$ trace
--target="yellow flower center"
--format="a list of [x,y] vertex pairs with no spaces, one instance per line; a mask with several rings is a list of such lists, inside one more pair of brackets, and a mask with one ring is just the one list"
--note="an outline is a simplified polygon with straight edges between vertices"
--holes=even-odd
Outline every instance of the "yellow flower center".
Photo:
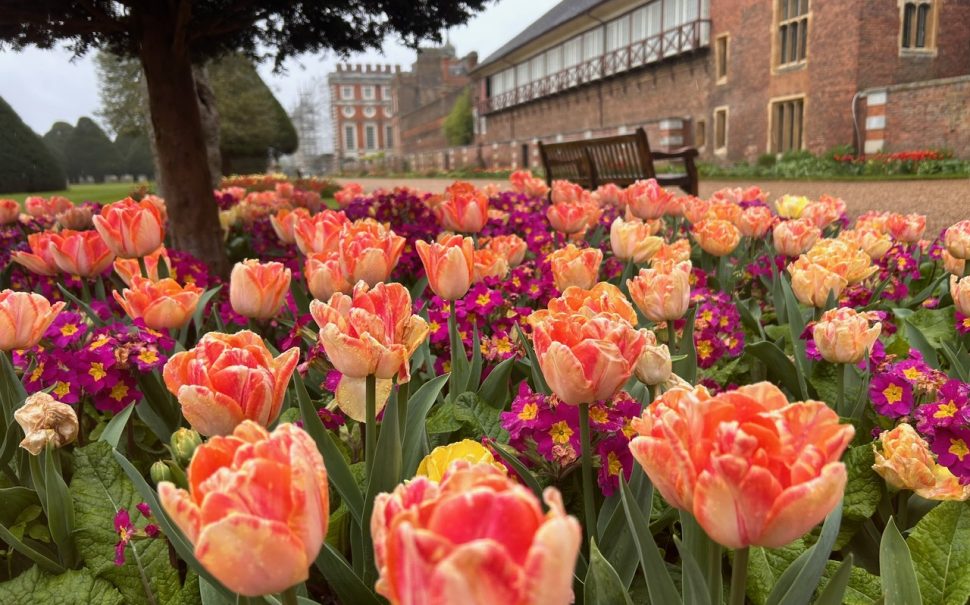
[[35,381],[39,380],[44,370],[45,366],[43,362],[40,362],[37,366],[32,372],[30,376],[31,381]]
[[711,342],[707,340],[700,340],[697,345],[697,353],[700,358],[705,359],[709,358],[713,351],[713,346]]
[[549,433],[554,442],[561,445],[568,443],[570,438],[574,431],[569,427],[567,421],[559,421],[551,426]]
[[600,406],[590,407],[590,419],[595,423],[600,424],[605,424],[608,420],[608,415],[606,411],[603,407]]
[[61,334],[66,337],[71,336],[75,334],[80,330],[76,324],[64,324],[60,329]]
[[95,340],[91,342],[89,346],[89,350],[95,350],[103,346],[109,342],[109,337],[106,335],[102,335]]
[[957,411],[957,407],[953,401],[947,403],[940,406],[937,411],[933,414],[934,418],[949,418],[954,416]]
[[145,349],[138,354],[138,359],[147,364],[151,364],[157,362],[159,358],[156,351],[149,349]]
[[490,298],[487,293],[481,293],[476,299],[476,303],[480,306],[484,306],[488,304],[490,300]]
[[903,371],[904,376],[908,379],[912,381],[918,380],[922,377],[922,373],[917,368],[911,367],[904,370]]
[[94,380],[99,381],[103,379],[107,374],[104,368],[104,364],[99,362],[91,363],[91,366],[88,371],[88,373]]
[[112,388],[109,396],[113,399],[120,402],[124,397],[126,397],[129,391],[129,387],[123,383],[118,383]]
[[887,402],[891,404],[901,401],[903,393],[903,391],[901,387],[895,384],[891,384],[885,389],[884,389],[883,393],[886,398]]
[[537,405],[533,403],[527,403],[523,408],[518,415],[518,418],[522,420],[531,420],[537,417]]
[[958,460],[962,462],[964,457],[968,454],[970,454],[970,449],[963,439],[954,439],[950,438],[950,444],[949,453],[957,456]]
[[495,345],[498,352],[504,354],[508,353],[512,351],[512,345],[507,337],[503,337],[495,340]]
[[62,381],[58,381],[54,387],[53,392],[60,397],[63,397],[70,393],[70,385],[66,382]]
[[435,321],[430,321],[429,324],[430,333],[432,334],[437,333],[440,328],[441,327],[439,323]]
[[607,457],[608,463],[608,471],[610,475],[618,476],[622,469],[622,464],[614,451],[609,452]]

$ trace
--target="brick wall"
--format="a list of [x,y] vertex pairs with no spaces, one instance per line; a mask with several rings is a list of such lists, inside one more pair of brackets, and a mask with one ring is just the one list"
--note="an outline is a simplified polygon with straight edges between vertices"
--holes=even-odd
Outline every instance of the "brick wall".
[[952,78],[898,85],[869,91],[865,95],[866,108],[863,121],[865,133],[867,153],[882,151],[890,152],[929,149],[948,149],[963,157],[970,157],[970,75]]
[[450,113],[456,101],[465,89],[461,88],[455,90],[440,98],[417,108],[409,113],[400,116],[400,141],[402,150],[413,151],[421,151],[441,149],[448,145],[443,130],[444,121]]

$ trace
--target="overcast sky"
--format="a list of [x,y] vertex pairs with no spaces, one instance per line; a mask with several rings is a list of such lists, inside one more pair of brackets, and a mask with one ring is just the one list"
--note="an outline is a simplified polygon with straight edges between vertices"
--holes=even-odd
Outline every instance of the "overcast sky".
[[[72,60],[72,54],[64,50],[45,51],[31,48],[19,53],[10,51],[0,52],[0,94],[35,132],[43,135],[53,123],[60,120],[74,124],[80,116],[94,117],[99,105],[97,76],[92,54]],[[477,51],[481,60],[556,4],[559,0],[498,0],[463,27],[451,29],[450,38],[460,57],[471,51]],[[285,73],[273,74],[271,65],[261,65],[259,71],[285,107],[291,109],[301,87],[323,80],[339,61],[335,55],[321,53],[287,61]],[[405,69],[414,61],[415,54],[395,40],[387,40],[382,53],[372,52],[354,56],[350,61],[369,63],[398,63]]]

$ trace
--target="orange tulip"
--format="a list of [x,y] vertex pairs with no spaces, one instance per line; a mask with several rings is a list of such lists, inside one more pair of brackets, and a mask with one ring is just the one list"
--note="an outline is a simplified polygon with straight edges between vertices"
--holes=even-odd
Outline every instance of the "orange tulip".
[[180,286],[176,281],[170,278],[154,281],[135,275],[129,288],[120,293],[116,290],[112,292],[115,299],[131,319],[141,318],[147,327],[158,330],[182,328],[191,320],[203,289],[193,285]]
[[663,239],[653,235],[653,226],[639,219],[633,219],[625,221],[621,217],[617,217],[611,225],[610,234],[610,243],[614,255],[621,260],[631,260],[638,265],[650,259],[661,247],[664,243]]
[[713,540],[734,549],[754,545],[778,549],[801,536],[826,517],[842,498],[847,480],[845,465],[838,461],[854,434],[853,426],[840,424],[836,413],[819,401],[789,403],[777,386],[761,382],[712,397],[701,386],[693,391],[677,388],[666,392],[645,410],[642,417],[631,422],[638,435],[630,441],[630,450],[663,497],[674,507],[692,512],[700,525]]
[[826,311],[814,327],[813,338],[821,356],[827,361],[834,363],[857,363],[870,353],[881,332],[881,322],[876,322],[871,328],[868,316],[847,306]]
[[58,214],[67,210],[73,207],[73,203],[68,199],[62,196],[52,196],[49,198],[45,198],[37,196],[26,197],[24,204],[28,214],[34,217],[41,218],[53,218]]
[[31,348],[38,343],[52,322],[66,305],[63,301],[51,305],[45,297],[37,293],[18,292],[7,289],[0,292],[0,351],[11,351]]
[[669,211],[674,197],[673,193],[660,186],[656,179],[637,180],[625,189],[624,194],[625,203],[635,217],[645,220],[652,220],[661,218]]
[[135,202],[131,197],[121,201],[106,205],[101,208],[100,214],[92,218],[95,227],[107,245],[116,256],[123,258],[135,258],[142,257],[155,251],[162,245],[164,238],[164,224],[156,206],[147,201]]
[[708,213],[708,218],[721,220],[729,222],[735,226],[739,225],[743,209],[735,203],[725,200],[718,200],[716,199],[711,201],[710,207]]
[[659,262],[670,262],[677,263],[690,260],[691,254],[691,246],[689,240],[685,239],[680,239],[668,244],[663,244],[657,252],[650,258],[651,264],[655,264]]
[[358,283],[350,296],[340,293],[335,293],[327,303],[315,300],[311,302],[310,312],[320,328],[319,339],[329,360],[339,372],[353,378],[364,378],[373,374],[379,379],[389,379],[397,376],[400,383],[410,381],[409,361],[414,352],[428,335],[429,326],[420,316],[412,314],[412,302],[408,290],[399,283],[380,283],[372,288],[363,283]]
[[254,259],[249,259],[235,264],[230,276],[230,303],[235,312],[246,317],[256,319],[269,319],[275,316],[282,306],[291,281],[291,271],[279,262],[262,263]]
[[432,291],[441,298],[447,301],[457,300],[466,294],[471,285],[474,274],[474,244],[472,238],[453,235],[442,236],[437,243],[415,242],[416,249],[424,267]]
[[647,343],[643,352],[637,362],[634,372],[639,381],[650,386],[660,385],[668,381],[672,374],[672,359],[668,348],[666,344],[657,345],[656,336],[653,332],[646,331],[645,335]]
[[12,199],[0,199],[0,225],[10,224],[18,221],[20,212],[20,206],[18,202]]
[[340,269],[338,253],[332,252],[330,253],[313,253],[308,256],[304,266],[304,275],[309,289],[314,298],[323,301],[329,300],[332,295],[337,292],[348,293],[353,286],[344,276]]
[[680,203],[682,207],[682,215],[692,224],[697,224],[711,217],[711,212],[712,203],[708,201],[692,196],[687,196],[681,199]]
[[490,277],[504,278],[508,274],[509,266],[506,259],[492,250],[487,248],[474,251],[474,262],[473,283],[478,283]]
[[26,268],[33,273],[40,275],[51,276],[56,275],[59,269],[54,259],[52,251],[53,240],[56,235],[52,232],[40,232],[27,235],[27,241],[31,252],[17,251],[11,252],[11,259]]
[[527,249],[527,244],[522,238],[513,234],[492,237],[486,245],[492,251],[506,259],[509,267],[513,267],[517,266],[523,262]]
[[456,182],[446,189],[445,196],[441,203],[434,207],[433,211],[443,229],[464,233],[478,233],[484,228],[488,215],[489,200],[486,195],[467,182]]
[[970,485],[962,485],[947,467],[938,464],[925,440],[909,424],[903,423],[890,430],[884,432],[880,435],[878,444],[873,443],[875,462],[872,467],[894,490],[912,490],[922,498],[941,501],[946,500],[965,501],[970,499]]
[[941,258],[943,265],[945,271],[956,276],[961,277],[965,274],[966,261],[952,256],[945,248],[941,250]]
[[[173,276],[171,262],[166,249],[163,246],[154,252],[144,257],[145,266],[150,280],[156,282],[160,280],[159,269],[159,263],[164,262],[169,275]],[[132,278],[136,276],[143,277],[139,263],[137,259],[125,259],[117,258],[113,264],[115,271],[128,287],[132,284]]]
[[329,518],[329,497],[327,472],[322,458],[312,438],[295,424],[282,424],[270,433],[255,423],[244,421],[229,436],[212,438],[196,450],[188,469],[188,492],[165,480],[158,485],[159,500],[164,509],[193,545],[195,556],[202,566],[233,592],[252,597],[281,592],[308,579],[310,566],[316,560],[327,533]]
[[588,192],[581,186],[567,180],[556,180],[552,182],[551,200],[552,204],[565,204],[586,202],[590,201]]
[[947,250],[953,257],[964,260],[970,259],[970,220],[963,220],[947,228],[944,235],[944,244]]
[[596,224],[603,212],[593,201],[582,201],[580,202],[561,202],[550,205],[547,209],[546,216],[551,226],[557,231],[567,234],[574,234],[581,233]]
[[612,183],[608,183],[598,187],[590,196],[598,205],[602,206],[607,205],[617,207],[622,206],[625,202],[625,190]]
[[301,216],[295,219],[293,231],[295,242],[300,251],[305,255],[313,253],[322,253],[337,251],[337,246],[342,228],[349,221],[343,212],[329,210],[325,210],[317,214],[307,217]]
[[843,230],[838,234],[838,239],[846,242],[852,246],[862,249],[873,261],[880,259],[887,253],[894,243],[888,234],[882,233],[867,227],[861,227],[856,229]]
[[311,213],[305,208],[298,208],[291,210],[284,208],[276,212],[276,214],[270,215],[270,222],[273,229],[280,241],[286,244],[292,244],[296,241],[294,231],[298,220],[309,218]]
[[107,245],[98,231],[78,231],[64,230],[51,236],[51,241],[49,249],[56,264],[60,270],[67,274],[82,277],[94,277],[102,273],[111,264],[115,257],[114,253]]
[[247,329],[233,334],[214,332],[206,333],[191,350],[175,353],[164,366],[163,375],[167,389],[177,396],[182,408],[182,413],[195,430],[206,436],[230,434],[243,420],[251,420],[265,427],[277,420],[288,383],[299,359],[299,347],[294,347],[274,358],[260,336]]
[[399,260],[404,248],[406,240],[374,219],[365,219],[346,224],[338,239],[339,265],[345,279],[352,283],[363,281],[371,286],[388,280]]
[[759,239],[765,237],[768,232],[774,223],[775,218],[770,209],[764,206],[752,206],[742,211],[739,217],[736,225],[743,236]]
[[548,193],[549,188],[543,180],[535,177],[527,170],[514,171],[510,176],[509,180],[513,190],[518,193],[524,194],[530,197],[543,197]]
[[847,284],[845,278],[821,265],[813,262],[803,254],[799,259],[789,265],[788,270],[791,277],[791,287],[797,299],[803,304],[820,308],[824,308],[831,293],[837,301]]
[[794,257],[804,253],[821,237],[821,231],[813,222],[803,219],[780,221],[773,229],[773,243],[777,252],[786,256]]
[[626,282],[631,297],[644,316],[657,323],[679,319],[685,315],[690,302],[690,278],[692,266],[689,261],[675,262],[656,262],[649,268],[641,269],[638,275]]
[[581,249],[570,243],[565,247],[550,254],[547,258],[549,262],[556,288],[563,291],[570,286],[577,286],[584,289],[591,289],[598,280],[599,269],[603,259],[603,252],[597,248],[585,248]]
[[[842,213],[839,209],[839,205],[818,201],[820,202],[811,202],[806,205],[799,216],[800,219],[807,220],[811,222],[821,229],[824,229],[839,219]],[[843,201],[842,206],[845,206]]]
[[844,240],[826,238],[818,241],[804,254],[812,262],[821,265],[845,278],[849,284],[859,283],[878,271],[878,267],[872,264],[871,258],[859,247]]
[[957,311],[964,315],[970,316],[970,276],[958,278],[956,275],[950,275],[950,293]]
[[56,215],[56,221],[63,229],[81,230],[85,230],[93,228],[93,213],[91,209],[86,207],[73,207]]
[[345,184],[339,191],[334,193],[334,198],[341,207],[346,207],[358,197],[364,195],[363,187],[358,183],[353,182]]
[[926,215],[918,214],[909,214],[905,215],[893,213],[886,219],[886,226],[891,236],[898,241],[905,243],[914,243],[919,241],[925,231],[926,225]]
[[566,514],[560,493],[554,488],[546,488],[543,498],[550,511],[544,513],[536,495],[489,464],[472,464],[462,459],[451,464],[439,484],[421,475],[398,486],[392,493],[378,494],[370,521],[376,563],[380,576],[375,589],[394,605],[493,605],[567,605],[573,601],[572,582],[573,572],[582,538],[582,530],[577,520]]
[[637,321],[636,314],[632,306],[617,286],[606,282],[599,282],[591,289],[584,289],[574,286],[566,288],[559,297],[551,299],[547,306],[547,310],[540,310],[532,313],[528,318],[531,323],[542,318],[551,313],[578,313],[590,317],[604,313],[615,314],[632,325],[636,325]]
[[740,242],[740,231],[729,221],[718,219],[707,219],[694,225],[692,232],[697,243],[705,252],[719,257],[731,254]]
[[619,316],[606,314],[589,317],[581,314],[551,313],[532,323],[534,349],[544,377],[554,393],[564,402],[573,405],[609,399],[623,386],[630,377],[647,343],[644,330],[637,330]]

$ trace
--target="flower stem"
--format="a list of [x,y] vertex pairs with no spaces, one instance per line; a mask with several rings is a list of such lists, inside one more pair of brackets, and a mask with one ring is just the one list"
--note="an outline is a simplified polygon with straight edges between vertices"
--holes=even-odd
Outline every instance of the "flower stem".
[[745,547],[740,549],[735,550],[732,568],[732,575],[729,601],[729,605],[744,605],[745,601],[745,592],[749,554],[749,547]]
[[292,586],[285,590],[281,595],[281,601],[282,605],[297,605],[298,603],[296,586]]
[[365,379],[366,394],[365,401],[366,408],[365,445],[365,465],[368,481],[371,477],[376,447],[377,432],[376,409],[376,375],[370,374]]
[[137,260],[140,268],[141,276],[147,279],[149,275],[146,263],[145,258],[140,255]]
[[399,431],[399,435],[403,441],[403,439],[405,430],[408,407],[409,389],[409,382],[403,382],[398,385],[397,401],[398,405],[397,411],[398,413]]
[[579,417],[582,457],[583,495],[587,534],[588,539],[592,540],[596,535],[595,499],[593,489],[592,462],[592,453],[589,418],[589,403],[580,403],[579,408]]
[[836,371],[837,377],[837,397],[835,410],[840,415],[844,415],[845,397],[845,376],[848,369],[848,364],[840,364]]

